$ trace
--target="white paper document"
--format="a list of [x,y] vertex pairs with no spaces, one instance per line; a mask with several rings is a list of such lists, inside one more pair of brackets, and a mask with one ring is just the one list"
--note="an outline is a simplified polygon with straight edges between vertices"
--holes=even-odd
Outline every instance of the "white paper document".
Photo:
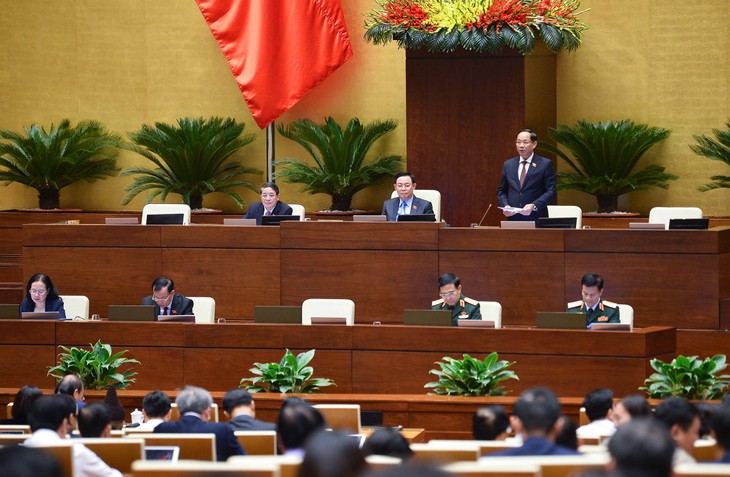
[[521,208],[508,206],[506,207],[499,207],[499,209],[508,212],[519,213],[523,211],[525,209]]

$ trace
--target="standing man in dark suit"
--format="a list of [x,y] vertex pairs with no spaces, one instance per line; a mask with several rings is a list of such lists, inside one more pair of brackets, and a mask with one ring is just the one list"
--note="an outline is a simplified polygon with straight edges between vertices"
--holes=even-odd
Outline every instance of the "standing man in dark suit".
[[144,298],[142,302],[143,305],[155,305],[155,315],[193,315],[193,301],[181,294],[175,292],[174,283],[172,279],[165,277],[157,277],[152,284],[152,290],[153,294]]
[[529,129],[524,129],[517,134],[516,141],[516,146],[519,156],[506,160],[503,166],[501,179],[497,192],[498,203],[500,208],[510,207],[521,208],[519,212],[503,210],[504,215],[510,220],[527,221],[535,221],[540,217],[547,217],[547,206],[556,196],[556,174],[552,161],[533,153],[537,145],[537,134]]
[[398,215],[423,214],[434,214],[433,207],[431,202],[415,197],[414,192],[416,188],[416,183],[415,176],[408,172],[399,172],[394,179],[394,188],[398,195],[396,198],[389,199],[384,202],[382,214],[386,216],[388,221],[397,221]]
[[245,431],[252,430],[269,430],[276,431],[276,425],[272,423],[261,421],[255,418],[255,404],[252,395],[246,389],[240,388],[230,390],[223,396],[223,406],[225,414],[229,417],[228,425],[235,430],[241,430]]
[[291,207],[285,203],[279,201],[279,188],[274,182],[266,182],[261,187],[261,197],[262,201],[250,205],[244,218],[249,219],[256,219],[257,225],[261,225],[263,215],[292,215],[293,211]]
[[231,427],[226,424],[209,422],[213,400],[209,392],[202,388],[191,386],[187,386],[177,395],[176,402],[181,418],[176,421],[169,421],[158,424],[154,429],[153,433],[215,433],[216,455],[217,461],[225,461],[232,455],[245,455],[245,451],[237,440]]

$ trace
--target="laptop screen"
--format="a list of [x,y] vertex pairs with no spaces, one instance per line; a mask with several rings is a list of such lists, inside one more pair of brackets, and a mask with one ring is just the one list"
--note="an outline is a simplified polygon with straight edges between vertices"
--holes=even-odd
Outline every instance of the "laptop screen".
[[573,217],[552,218],[542,217],[538,218],[536,226],[539,228],[576,228],[577,218]]
[[397,220],[399,222],[436,222],[435,214],[406,214],[404,215],[398,215]]
[[24,320],[58,320],[62,319],[58,311],[53,311],[49,312],[23,312],[20,317]]
[[180,447],[178,446],[145,446],[145,460],[162,460],[174,462],[178,462]]
[[670,219],[668,228],[671,230],[680,229],[708,229],[709,225],[709,218],[693,218],[691,219]]
[[262,216],[261,225],[279,225],[283,221],[300,221],[300,216],[296,215],[273,215],[269,216]]
[[18,319],[20,316],[20,306],[17,304],[0,304],[0,319]]
[[147,215],[146,220],[146,225],[182,225],[184,220],[184,214],[181,214],[153,214]]

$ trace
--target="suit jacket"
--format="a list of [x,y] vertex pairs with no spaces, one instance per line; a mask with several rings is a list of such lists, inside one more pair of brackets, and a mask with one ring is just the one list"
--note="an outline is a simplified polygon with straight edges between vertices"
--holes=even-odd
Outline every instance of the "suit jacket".
[[228,425],[232,427],[236,431],[247,431],[251,430],[260,431],[258,430],[266,431],[271,430],[276,431],[276,425],[272,423],[267,422],[256,419],[251,416],[245,414],[241,414],[228,421]]
[[596,323],[620,323],[620,312],[618,304],[608,301],[606,301],[601,298],[595,308],[588,312],[584,302],[580,300],[574,302],[568,303],[566,312],[583,312],[587,313],[586,318],[588,326],[595,322]]
[[[173,315],[193,315],[193,300],[190,299],[179,293],[175,293],[170,306],[169,314]],[[161,307],[154,301],[152,296],[147,296],[142,300],[142,305],[155,305],[155,312],[156,316],[161,314]]]
[[[257,202],[250,205],[244,217],[244,218],[249,219],[256,219],[257,225],[261,225],[261,219],[264,214],[265,210],[264,206],[261,202]],[[285,203],[278,201],[273,210],[273,215],[293,215],[293,211],[291,207]]]
[[245,455],[245,452],[235,436],[232,428],[226,424],[222,423],[216,423],[204,422],[196,415],[185,414],[179,421],[169,421],[161,423],[154,428],[154,433],[215,433],[216,453],[217,461],[226,461],[230,456],[237,455]]
[[559,455],[576,455],[580,454],[576,450],[556,444],[548,440],[541,437],[528,437],[523,443],[522,447],[513,448],[489,454],[484,457],[485,458],[504,456],[536,456]]
[[[382,214],[386,216],[388,221],[396,221],[400,204],[400,197],[385,200],[383,207]],[[433,207],[431,202],[414,196],[411,206],[410,213],[413,214],[434,214]]]
[[556,198],[556,173],[552,161],[534,153],[523,187],[520,187],[518,174],[519,168],[520,156],[509,159],[503,164],[501,180],[497,192],[498,203],[501,208],[507,205],[514,207],[522,207],[531,203],[537,207],[537,211],[527,216],[516,214],[508,220],[534,221],[541,217],[547,217],[547,205]]
[[[59,318],[64,319],[66,318],[66,315],[62,298],[57,298],[53,300],[46,300],[45,307],[45,312],[59,311]],[[21,317],[23,312],[31,312],[35,311],[35,304],[32,300],[28,300],[27,297],[22,300],[20,307]]]

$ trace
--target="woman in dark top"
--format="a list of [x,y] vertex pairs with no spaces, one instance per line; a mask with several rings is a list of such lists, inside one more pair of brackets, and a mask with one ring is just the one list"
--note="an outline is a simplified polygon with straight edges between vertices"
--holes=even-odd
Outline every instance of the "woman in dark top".
[[30,410],[34,401],[43,394],[37,386],[25,385],[17,392],[12,408],[12,419],[7,419],[0,421],[0,424],[24,425],[28,425],[28,413]]
[[20,306],[20,312],[45,312],[58,311],[60,319],[65,319],[66,315],[62,300],[59,295],[50,278],[46,274],[38,273],[32,276],[29,280],[26,287],[26,295]]

